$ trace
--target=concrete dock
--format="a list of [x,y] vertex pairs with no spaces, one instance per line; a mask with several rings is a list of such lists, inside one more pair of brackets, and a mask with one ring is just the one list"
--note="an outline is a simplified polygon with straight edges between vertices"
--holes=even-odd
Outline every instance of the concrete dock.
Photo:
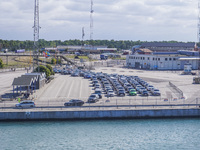
[[177,118],[200,117],[200,109],[148,109],[146,110],[104,110],[92,111],[94,110],[86,111],[38,111],[30,112],[32,111],[16,112],[0,112],[0,120],[5,121],[9,121],[28,120],[69,120],[90,119],[119,119],[124,118],[122,119],[131,118],[135,119],[152,118]]

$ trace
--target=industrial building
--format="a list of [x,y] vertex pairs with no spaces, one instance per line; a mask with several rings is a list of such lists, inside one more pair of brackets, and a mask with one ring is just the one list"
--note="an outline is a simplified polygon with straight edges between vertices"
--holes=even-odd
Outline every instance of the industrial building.
[[199,58],[199,52],[195,51],[178,51],[176,52],[157,52],[149,54],[141,54],[135,53],[126,57],[126,63],[127,67],[131,68],[146,69],[155,70],[153,69],[164,70],[183,70],[186,65],[188,65],[194,70],[199,69]]
[[147,43],[142,43],[139,47],[138,45],[132,48],[137,48],[135,49],[139,48],[148,49],[154,52],[156,51],[157,52],[176,52],[178,50],[193,50],[195,46],[195,43],[194,42],[188,43],[179,42],[177,43],[173,43],[157,42],[145,42]]

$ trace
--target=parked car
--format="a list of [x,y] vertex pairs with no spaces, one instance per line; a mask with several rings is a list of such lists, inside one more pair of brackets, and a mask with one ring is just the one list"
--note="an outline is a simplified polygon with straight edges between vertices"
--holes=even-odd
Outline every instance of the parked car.
[[84,101],[76,99],[73,99],[68,102],[64,103],[64,106],[82,106],[84,103]]
[[158,89],[155,89],[151,90],[152,95],[155,96],[160,96],[161,95],[159,90]]
[[84,78],[88,79],[92,77],[91,76],[90,74],[85,74]]
[[143,90],[141,94],[143,96],[149,96],[149,94],[147,90]]
[[125,90],[119,90],[117,94],[119,96],[125,96]]
[[90,103],[94,103],[98,101],[99,101],[99,95],[97,94],[94,94],[90,95],[90,97],[88,99],[89,104]]
[[14,106],[19,107],[23,107],[21,108],[26,107],[35,107],[35,103],[33,101],[29,100],[26,100],[22,101]]
[[137,95],[137,91],[135,89],[131,89],[129,92],[130,97],[131,96],[133,96]]
[[144,87],[142,87],[139,89],[139,93],[141,94],[143,94],[141,93],[147,89]]
[[95,94],[98,94],[99,98],[102,98],[102,91],[99,87],[98,89],[95,89]]
[[99,89],[100,88],[100,84],[95,84],[94,87],[94,89]]
[[113,90],[108,90],[107,95],[107,97],[114,97],[115,94]]
[[150,91],[154,89],[154,87],[152,85],[148,85],[147,88],[148,91]]
[[77,72],[75,72],[71,74],[71,76],[76,77],[80,76],[79,75],[79,73]]

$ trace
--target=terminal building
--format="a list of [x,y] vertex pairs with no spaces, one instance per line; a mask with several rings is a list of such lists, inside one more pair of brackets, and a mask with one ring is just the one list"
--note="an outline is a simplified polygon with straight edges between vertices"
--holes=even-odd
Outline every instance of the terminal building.
[[188,68],[189,65],[191,67],[190,68],[194,70],[199,69],[200,63],[200,57],[199,59],[200,54],[199,54],[197,46],[193,43],[173,43],[153,42],[147,42],[140,45],[133,46],[132,49],[132,54],[127,56],[126,59],[126,63],[127,67],[132,68],[142,69],[159,70],[184,70],[184,68]]
[[183,70],[186,64],[187,65],[191,65],[191,69],[195,70],[198,69],[199,69],[200,64],[199,52],[195,51],[186,51],[168,52],[156,52],[149,54],[149,50],[148,53],[135,53],[126,57],[126,63],[127,67],[132,68],[142,69],[159,70]]

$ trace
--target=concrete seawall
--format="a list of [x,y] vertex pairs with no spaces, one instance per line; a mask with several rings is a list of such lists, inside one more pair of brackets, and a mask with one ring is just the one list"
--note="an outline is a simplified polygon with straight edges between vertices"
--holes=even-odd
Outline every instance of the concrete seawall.
[[19,112],[0,112],[0,120],[8,121],[11,120],[52,120],[61,119],[65,120],[70,119],[102,119],[111,118],[109,119],[116,118],[165,118],[186,117],[200,117],[200,109],[160,109],[158,110],[114,110],[94,111],[47,111]]

